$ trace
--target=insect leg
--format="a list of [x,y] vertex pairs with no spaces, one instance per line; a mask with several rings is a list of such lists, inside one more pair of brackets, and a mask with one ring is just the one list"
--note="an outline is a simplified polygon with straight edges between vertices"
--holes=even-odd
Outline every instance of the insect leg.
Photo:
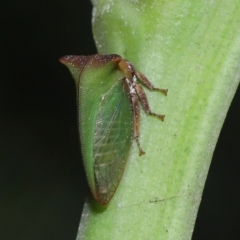
[[141,85],[140,85],[136,82],[135,81],[134,87],[137,94],[142,103],[144,109],[146,113],[157,117],[161,120],[163,121],[165,116],[166,115],[157,114],[152,112],[149,105],[147,97],[144,90]]
[[142,150],[142,149],[139,142],[139,135],[140,119],[140,114],[139,107],[138,98],[136,93],[130,93],[132,105],[133,114],[134,118],[133,122],[134,128],[134,138],[136,141],[139,151],[139,156],[140,156],[146,153]]
[[167,95],[168,90],[166,89],[155,88],[153,85],[144,74],[140,73],[142,72],[135,71],[136,77],[140,80],[141,80],[142,83],[147,86],[150,90],[154,90],[162,92],[165,95]]

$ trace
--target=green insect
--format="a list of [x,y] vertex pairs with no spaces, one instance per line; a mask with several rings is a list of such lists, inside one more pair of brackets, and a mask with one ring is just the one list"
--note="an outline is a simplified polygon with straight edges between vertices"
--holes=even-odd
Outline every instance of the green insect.
[[141,101],[143,108],[147,114],[153,115],[164,121],[164,115],[156,114],[151,111],[148,102],[146,95],[142,87],[138,82],[139,79],[144,85],[150,89],[159,91],[166,95],[168,90],[155,88],[147,78],[141,73],[135,70],[133,64],[126,60],[115,54],[107,55],[97,55],[86,56],[74,56],[72,55],[63,57],[59,60],[70,69],[76,84],[77,94],[79,128],[81,147],[84,164],[89,186],[94,197],[102,205],[108,204],[115,192],[123,174],[132,141],[135,139],[139,149],[139,155],[144,154],[139,142],[139,131],[140,119],[139,100]]

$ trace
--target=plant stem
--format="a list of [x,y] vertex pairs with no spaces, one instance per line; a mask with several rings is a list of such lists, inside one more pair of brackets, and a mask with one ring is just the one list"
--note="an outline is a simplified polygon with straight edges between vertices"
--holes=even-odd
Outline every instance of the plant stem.
[[134,63],[136,69],[145,74],[156,87],[168,88],[169,93],[167,97],[154,92],[146,91],[149,98],[150,105],[153,112],[165,114],[166,118],[163,123],[152,117],[147,117],[142,110],[140,139],[141,145],[146,154],[140,157],[135,143],[133,145],[123,178],[112,200],[106,209],[98,206],[93,202],[86,202],[77,239],[97,240],[145,239],[182,240],[191,238],[200,201],[214,149],[222,126],[240,79],[240,1],[236,0],[224,1],[203,1],[181,0],[164,1],[156,0],[123,0],[119,1],[101,0],[94,0],[93,31],[99,53],[104,54],[116,53]]

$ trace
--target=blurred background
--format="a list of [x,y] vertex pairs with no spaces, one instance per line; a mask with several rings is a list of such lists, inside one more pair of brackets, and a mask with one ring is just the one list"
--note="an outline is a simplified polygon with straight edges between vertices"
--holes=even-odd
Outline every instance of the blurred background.
[[[66,54],[85,55],[97,53],[91,31],[91,13],[92,7],[90,1],[70,0],[35,1],[25,0],[20,1],[10,0],[0,2],[0,22],[1,26],[0,47],[0,190],[0,239],[21,240],[75,240],[83,205],[88,189],[83,168],[79,146],[75,94],[75,86],[68,69],[59,63],[58,59]],[[240,239],[240,173],[240,116],[239,112],[240,92],[239,90],[234,99],[221,133],[208,176],[192,240],[225,239]]]

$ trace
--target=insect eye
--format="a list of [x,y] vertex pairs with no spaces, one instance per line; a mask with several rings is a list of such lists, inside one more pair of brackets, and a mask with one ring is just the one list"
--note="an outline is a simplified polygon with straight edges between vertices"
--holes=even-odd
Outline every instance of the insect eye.
[[132,73],[134,73],[135,69],[132,63],[127,61],[126,62],[128,67],[128,71]]

